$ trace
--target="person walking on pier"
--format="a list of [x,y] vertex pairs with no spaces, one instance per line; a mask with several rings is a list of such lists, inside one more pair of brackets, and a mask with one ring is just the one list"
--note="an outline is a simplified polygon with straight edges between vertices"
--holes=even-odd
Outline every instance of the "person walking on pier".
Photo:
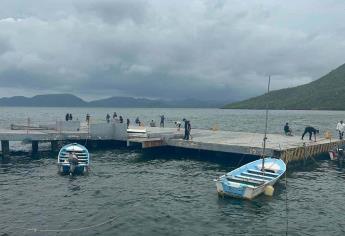
[[72,121],[73,119],[71,112],[69,115],[69,120]]
[[89,125],[90,121],[90,114],[88,114],[87,113],[86,118],[87,125]]
[[69,119],[69,113],[66,113],[65,120],[68,121]]
[[308,126],[305,128],[303,135],[302,133],[302,141],[306,133],[309,133],[309,140],[311,140],[313,133],[314,135],[314,139],[316,143],[316,134],[319,133],[319,130],[315,129],[314,127]]
[[115,120],[117,117],[117,113],[115,111],[113,114],[113,119]]
[[110,121],[110,115],[108,114],[107,113],[106,118],[107,123],[111,122]]
[[161,115],[160,118],[160,127],[163,127],[164,129],[164,123],[165,119],[164,115]]
[[344,133],[345,129],[345,123],[343,123],[342,119],[337,125],[336,129],[339,133],[339,139],[342,140],[343,138]]
[[191,125],[190,121],[188,121],[187,128],[187,139],[188,141],[190,136],[191,138]]
[[119,118],[119,122],[122,123],[123,123],[123,118],[120,114]]
[[190,132],[191,130],[191,126],[190,121],[189,121],[185,119],[183,119],[184,123],[185,134],[183,139],[185,140],[189,140]]

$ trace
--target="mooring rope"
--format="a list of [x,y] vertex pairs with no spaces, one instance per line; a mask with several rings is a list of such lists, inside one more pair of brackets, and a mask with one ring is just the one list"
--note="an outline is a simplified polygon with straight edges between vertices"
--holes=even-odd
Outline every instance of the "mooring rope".
[[[285,205],[286,221],[286,231],[285,235],[287,236],[288,234],[289,221],[288,216],[288,196],[287,179],[287,168],[289,160],[287,159],[285,159],[285,162],[286,168],[284,176],[285,178]],[[280,145],[279,144],[280,153],[281,151],[282,150]]]
[[25,231],[42,232],[67,232],[80,231],[95,228],[112,222],[119,218],[119,215],[108,220],[94,225],[77,228],[67,229],[47,229],[29,228],[17,228]]
[[285,171],[285,202],[286,218],[286,236],[288,235],[289,220],[288,217],[288,197],[287,182],[287,171]]

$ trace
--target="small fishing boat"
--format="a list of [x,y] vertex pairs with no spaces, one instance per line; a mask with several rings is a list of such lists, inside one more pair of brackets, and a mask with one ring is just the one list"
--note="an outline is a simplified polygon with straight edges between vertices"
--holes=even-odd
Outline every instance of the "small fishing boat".
[[[215,179],[218,194],[223,195],[228,195],[228,196],[246,199],[252,199],[264,192],[267,195],[272,196],[274,190],[273,186],[281,176],[285,173],[286,169],[286,164],[282,160],[275,158],[269,157],[265,157],[266,144],[267,138],[268,116],[268,103],[266,106],[266,112],[265,131],[263,141],[263,146],[262,159],[257,160],[244,165],[232,171],[227,174]],[[270,78],[269,76],[267,95],[270,91]]]
[[81,145],[76,143],[74,143],[63,146],[59,152],[58,157],[58,164],[59,172],[63,174],[84,174],[84,173],[88,172],[89,168],[90,160],[90,155],[88,151],[85,147]]
[[236,169],[220,177],[215,180],[216,184],[217,192],[221,195],[225,195],[238,198],[248,199],[252,199],[264,192],[267,186],[273,186],[281,176],[285,173],[286,169],[286,165],[282,160],[274,158],[265,158],[264,163],[264,168],[262,168],[262,161],[261,159],[251,162]]
[[333,161],[338,160],[345,160],[344,146],[340,147],[335,147],[329,151],[329,155],[331,160]]

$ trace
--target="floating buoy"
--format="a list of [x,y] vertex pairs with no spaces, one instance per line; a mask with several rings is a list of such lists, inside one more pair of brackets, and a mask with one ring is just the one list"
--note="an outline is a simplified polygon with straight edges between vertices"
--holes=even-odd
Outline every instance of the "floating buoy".
[[326,133],[325,131],[324,137],[327,139],[331,139],[332,137],[332,133],[328,131]]
[[264,194],[267,196],[273,196],[274,190],[273,186],[269,185],[265,187]]

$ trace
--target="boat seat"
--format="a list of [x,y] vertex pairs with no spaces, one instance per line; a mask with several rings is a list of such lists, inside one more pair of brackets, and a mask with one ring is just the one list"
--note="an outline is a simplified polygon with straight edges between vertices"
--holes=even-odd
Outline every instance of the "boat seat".
[[251,169],[249,169],[248,172],[252,173],[256,173],[260,174],[265,173],[265,175],[274,177],[278,177],[280,175],[275,173],[270,172],[266,172],[268,171],[264,172],[259,170]]
[[262,184],[263,183],[265,182],[261,180],[250,179],[245,177],[242,177],[238,175],[236,176],[231,176],[227,177],[230,179],[234,179],[235,180],[247,182],[252,183],[258,185]]
[[255,177],[244,176],[240,175],[236,175],[235,177],[240,178],[247,180],[251,180],[256,181],[262,183],[266,182],[266,180],[254,178]]
[[252,177],[270,180],[274,179],[275,177],[264,175],[254,174],[246,172],[240,174],[243,174],[241,175]]

